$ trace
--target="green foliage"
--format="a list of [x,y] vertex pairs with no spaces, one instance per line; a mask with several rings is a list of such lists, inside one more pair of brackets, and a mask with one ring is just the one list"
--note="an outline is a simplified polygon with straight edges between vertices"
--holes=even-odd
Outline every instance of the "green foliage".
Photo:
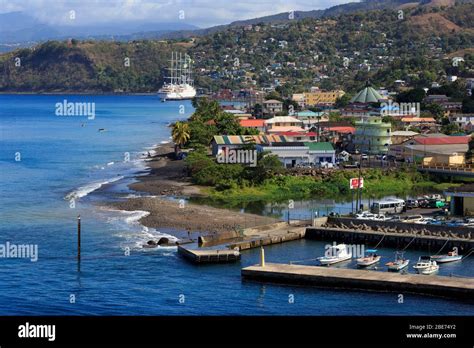
[[[472,30],[474,19],[474,4],[469,3],[440,8],[424,6],[404,9],[404,21],[399,20],[397,11],[391,9],[345,14],[336,9],[330,10],[335,18],[302,18],[277,25],[273,23],[259,23],[259,29],[246,30],[242,26],[234,25],[193,38],[164,41],[145,40],[125,42],[73,41],[68,45],[64,42],[49,42],[38,45],[35,49],[21,49],[0,56],[0,90],[11,91],[154,92],[163,84],[171,51],[187,52],[195,61],[195,82],[198,87],[214,91],[220,88],[269,87],[278,79],[280,84],[269,98],[286,99],[293,93],[303,91],[314,85],[316,76],[327,73],[328,77],[316,81],[321,90],[339,88],[351,92],[358,91],[368,78],[376,86],[394,87],[394,80],[405,79],[409,85],[421,88],[429,86],[443,74],[467,77],[474,67],[474,55],[465,50],[474,46],[474,34]],[[448,95],[461,100],[465,90],[455,83],[454,89],[445,91]],[[465,61],[455,68],[447,57],[454,53],[464,56]],[[379,1],[365,1],[354,5],[374,9]],[[427,23],[426,18],[418,17],[435,12],[438,17]],[[19,70],[14,64],[14,57],[22,58],[22,66]],[[345,67],[341,58],[348,55],[351,60],[349,67]],[[130,66],[124,66],[124,57],[130,57]],[[279,41],[287,41],[287,47],[281,48]],[[371,66],[370,72],[363,64],[366,60]],[[239,60],[241,66],[234,66],[235,59]],[[339,107],[346,103],[341,97]],[[249,75],[255,81],[249,82]],[[450,29],[457,24],[456,30]]]
[[199,144],[206,146],[210,144],[214,135],[239,135],[253,133],[255,132],[252,130],[244,130],[240,125],[239,121],[231,114],[224,112],[218,102],[207,98],[194,98],[193,103],[196,109],[189,119],[189,127],[191,135],[190,144],[194,145]]
[[444,108],[440,105],[435,103],[431,103],[424,106],[424,109],[427,111],[437,120],[441,119],[444,115]]
[[474,95],[469,98],[467,98],[463,99],[462,110],[463,113],[474,113]]
[[[256,180],[254,176],[249,176],[250,172],[254,174],[259,171],[258,167],[251,170],[247,167],[240,178],[246,177],[240,181],[236,176],[232,179],[227,178],[208,191],[209,199],[233,204],[241,202],[253,201],[276,201],[288,199],[303,199],[331,197],[348,197],[351,193],[349,187],[349,179],[358,176],[358,170],[335,171],[323,178],[304,176],[293,176],[286,174],[283,168],[277,168],[278,175],[267,175],[264,180]],[[412,168],[406,168],[406,170],[393,171],[387,172],[380,169],[363,169],[364,184],[363,195],[374,197],[394,194],[403,194],[419,188],[427,189],[435,184]],[[267,164],[270,168],[272,165]]]
[[422,102],[426,94],[424,90],[421,88],[416,88],[400,93],[399,93],[397,97],[397,102],[411,103],[415,102]]
[[337,108],[341,108],[346,107],[349,103],[351,98],[348,94],[344,94],[344,95],[336,99],[335,106]]
[[452,135],[453,134],[462,132],[462,131],[457,124],[448,122],[450,121],[448,120],[450,119],[444,118],[442,122],[443,126],[441,128],[441,132],[448,135]]

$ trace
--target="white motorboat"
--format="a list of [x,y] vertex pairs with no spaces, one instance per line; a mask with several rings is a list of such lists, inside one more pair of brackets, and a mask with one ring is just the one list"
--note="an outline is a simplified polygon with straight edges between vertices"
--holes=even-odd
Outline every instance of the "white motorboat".
[[337,244],[339,245],[332,246],[328,249],[326,250],[325,255],[326,256],[320,257],[318,259],[322,266],[323,265],[329,265],[344,261],[351,259],[352,255],[352,253],[349,249],[345,244]]
[[357,266],[360,267],[367,267],[375,264],[380,261],[381,257],[381,256],[376,254],[377,250],[373,249],[368,249],[365,256],[356,260],[357,262]]
[[388,266],[388,271],[393,271],[397,272],[407,267],[410,261],[410,260],[404,258],[403,256],[403,252],[397,252],[395,255],[395,260],[390,262],[386,263],[387,268]]
[[458,261],[462,259],[462,256],[458,254],[457,250],[455,247],[453,250],[444,255],[437,255],[431,256],[431,260],[433,260],[437,262],[438,263],[445,263],[449,262]]
[[420,256],[420,257],[417,263],[413,267],[415,270],[420,271],[431,266],[431,257],[429,256]]
[[439,269],[439,265],[437,265],[436,261],[431,261],[431,263],[429,267],[425,268],[420,270],[419,273],[425,275],[429,275],[434,273],[438,271]]
[[405,259],[399,259],[401,260],[396,260],[392,262],[387,263],[386,266],[388,266],[388,270],[391,271],[399,271],[407,267],[410,261],[411,260]]

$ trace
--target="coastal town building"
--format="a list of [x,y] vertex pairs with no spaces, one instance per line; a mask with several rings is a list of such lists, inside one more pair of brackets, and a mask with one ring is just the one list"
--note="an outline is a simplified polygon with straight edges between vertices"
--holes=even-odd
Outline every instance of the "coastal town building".
[[351,126],[326,126],[323,122],[320,132],[319,141],[328,142],[332,143],[340,152],[344,150],[349,151],[353,151],[353,144],[355,131],[355,127]]
[[394,146],[395,145],[403,143],[408,140],[411,139],[419,134],[419,133],[412,131],[392,131],[391,136],[391,142]]
[[262,152],[266,151],[278,157],[284,167],[289,168],[295,167],[301,165],[305,165],[310,164],[315,165],[319,165],[327,163],[335,163],[335,151],[331,143],[323,142],[278,142],[280,143],[261,144],[257,146],[257,151]]
[[387,153],[391,144],[391,124],[389,123],[383,122],[381,117],[372,117],[368,119],[356,122],[356,129],[354,139],[354,143],[355,149],[362,153],[373,154],[383,154]]
[[263,133],[265,131],[265,127],[264,120],[262,119],[244,119],[240,120],[240,126],[244,128],[249,128],[254,129],[258,131]]
[[305,130],[302,128],[303,122],[295,117],[289,116],[277,116],[270,119],[264,120],[265,127],[265,131],[268,133],[294,132],[302,132]]
[[449,202],[450,214],[463,217],[474,216],[474,184],[466,184],[459,187],[453,187],[448,189],[444,194]]
[[424,98],[424,103],[429,104],[438,104],[442,106],[446,114],[454,113],[459,112],[462,110],[462,102],[452,101],[450,101],[448,97],[445,95],[429,95]]
[[400,119],[400,120],[403,125],[409,127],[430,127],[436,124],[436,120],[434,118],[430,117],[404,117]]
[[279,113],[283,112],[283,102],[282,102],[278,100],[271,99],[263,102],[263,110],[266,115],[273,115],[273,116]]
[[371,116],[375,116],[379,114],[363,106],[361,106],[352,105],[341,109],[341,117],[346,118],[362,119],[366,119],[370,117]]
[[425,165],[440,165],[457,166],[465,164],[465,155],[468,150],[469,144],[471,137],[467,136],[450,136],[442,134],[420,134],[400,144],[390,146],[389,154],[401,160],[411,163],[422,163]]
[[221,152],[231,150],[240,149],[247,146],[265,144],[287,143],[289,141],[286,137],[278,135],[216,135],[211,142],[212,155],[215,156],[219,155]]
[[303,122],[303,128],[308,129],[313,128],[311,127],[316,126],[321,123],[329,121],[329,116],[327,112],[315,112],[308,110],[304,110],[306,111],[302,111],[295,113],[294,117]]
[[298,132],[294,132],[288,131],[290,132],[286,132],[276,133],[279,135],[284,136],[291,142],[313,142],[317,140],[317,133],[315,132],[308,131]]
[[449,115],[449,119],[451,123],[456,124],[459,128],[463,130],[463,131],[470,132],[474,131],[474,114],[456,114]]
[[316,91],[308,92],[304,93],[305,106],[330,106],[334,105],[337,99],[343,96],[345,92],[341,90],[333,90],[329,91],[315,90]]
[[236,109],[226,109],[225,112],[231,114],[237,119],[241,120],[245,120],[250,118],[253,117],[252,114],[247,113],[242,110]]
[[383,96],[375,89],[368,84],[367,83],[366,87],[361,90],[351,99],[350,103],[367,104],[374,103],[378,103],[383,101],[387,99],[387,98]]
[[304,108],[306,107],[305,96],[305,94],[303,93],[292,94],[292,100],[297,103],[298,106],[303,109]]

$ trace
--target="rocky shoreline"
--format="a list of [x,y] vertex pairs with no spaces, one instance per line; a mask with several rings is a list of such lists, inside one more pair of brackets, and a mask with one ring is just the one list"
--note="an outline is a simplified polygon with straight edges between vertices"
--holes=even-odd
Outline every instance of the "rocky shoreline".
[[110,204],[110,208],[129,211],[146,211],[151,213],[139,221],[143,225],[152,228],[170,228],[175,230],[175,236],[182,239],[189,233],[197,232],[204,234],[238,231],[244,228],[253,227],[277,222],[277,219],[225,209],[217,208],[199,204],[190,203],[185,199],[192,197],[202,196],[200,187],[192,184],[186,174],[184,160],[174,160],[174,144],[165,144],[157,147],[147,161],[147,165],[151,170],[148,175],[136,177],[137,181],[129,186],[132,190],[149,194],[149,197],[142,197],[128,198],[123,201]]

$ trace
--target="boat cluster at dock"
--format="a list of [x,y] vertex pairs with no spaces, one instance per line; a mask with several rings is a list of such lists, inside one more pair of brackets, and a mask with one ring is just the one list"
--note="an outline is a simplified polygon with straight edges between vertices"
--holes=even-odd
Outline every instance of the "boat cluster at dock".
[[[417,273],[427,275],[436,273],[439,269],[439,264],[457,261],[461,261],[463,256],[458,254],[457,250],[456,248],[444,255],[421,256],[417,262],[413,267],[417,272]],[[345,244],[332,245],[324,256],[318,258],[319,263],[323,266],[328,266],[345,261],[347,261],[353,258],[353,253],[350,247]],[[380,262],[382,256],[378,254],[376,249],[365,249],[365,255],[356,259],[357,267],[362,268],[373,266]],[[410,261],[403,256],[404,252],[396,252],[394,260],[387,263],[385,265],[388,271],[398,272],[407,268]]]

